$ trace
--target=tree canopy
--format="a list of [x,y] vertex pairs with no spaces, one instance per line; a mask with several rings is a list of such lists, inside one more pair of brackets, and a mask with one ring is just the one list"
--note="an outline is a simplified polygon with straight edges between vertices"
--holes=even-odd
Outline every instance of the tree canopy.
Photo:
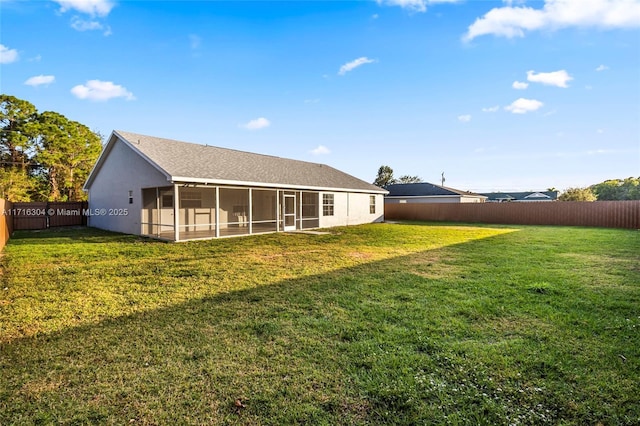
[[11,201],[77,201],[86,199],[86,194],[82,191],[82,187],[101,150],[101,136],[83,124],[70,120],[58,113],[49,111],[38,113],[35,106],[28,102],[9,95],[1,94],[0,100],[0,196]]
[[404,175],[397,179],[393,175],[393,170],[390,166],[383,165],[378,169],[378,173],[376,178],[373,183],[375,185],[380,187],[385,188],[389,185],[399,183],[419,183],[424,181],[420,177],[416,176]]
[[625,179],[615,179],[607,180],[601,183],[595,184],[590,187],[592,191],[596,196],[598,200],[640,200],[640,178],[630,177]]
[[590,188],[567,188],[558,198],[558,200],[563,201],[596,201],[596,197],[593,193]]

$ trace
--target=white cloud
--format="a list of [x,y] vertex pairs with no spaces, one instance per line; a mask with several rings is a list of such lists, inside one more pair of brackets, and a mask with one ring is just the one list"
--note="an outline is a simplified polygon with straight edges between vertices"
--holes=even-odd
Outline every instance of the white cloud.
[[76,30],[82,32],[87,31],[100,30],[104,30],[103,35],[108,36],[112,34],[111,27],[102,23],[98,21],[92,20],[85,20],[77,16],[73,16],[71,20],[71,27]]
[[370,17],[374,20],[375,20],[379,18],[379,15],[378,14],[374,14]]
[[338,74],[340,75],[344,75],[348,72],[352,70],[365,64],[373,63],[377,61],[370,59],[366,57],[361,57],[356,59],[341,66],[339,71]]
[[398,6],[402,8],[407,9],[413,12],[426,12],[428,5],[439,3],[455,3],[461,0],[376,0],[378,4],[392,6]]
[[527,80],[531,82],[535,82],[547,85],[555,86],[563,88],[568,88],[567,82],[574,79],[564,70],[560,70],[552,72],[544,73],[537,73],[537,74],[533,71],[527,71]]
[[468,114],[464,115],[461,115],[457,117],[458,119],[458,121],[465,123],[470,122],[472,118],[472,116]]
[[114,84],[113,82],[96,80],[88,80],[85,85],[77,85],[71,89],[71,93],[80,99],[86,99],[94,101],[106,101],[113,98],[124,98],[127,100],[135,100],[135,96],[124,87],[123,86]]
[[495,105],[497,106],[482,108],[482,112],[484,112],[491,113],[496,112],[500,109],[499,105]]
[[319,146],[311,151],[310,152],[314,155],[323,155],[330,154],[331,151],[325,146],[323,145],[319,145]]
[[537,100],[531,99],[519,98],[510,105],[504,108],[507,110],[515,114],[524,114],[528,112],[536,111],[543,106],[543,103]]
[[256,119],[252,120],[245,124],[240,127],[243,127],[249,130],[257,130],[269,127],[272,123],[267,119],[263,117],[261,117]]
[[509,1],[507,6],[492,9],[469,26],[467,32],[463,37],[463,41],[470,41],[477,37],[491,34],[508,38],[519,37],[524,37],[526,32],[540,30],[555,30],[570,27],[592,27],[604,29],[640,27],[640,3],[636,0],[544,0],[544,6],[540,9],[522,6],[515,7]]
[[27,60],[30,62],[40,62],[42,58],[42,56],[38,54],[38,55],[34,56],[36,57],[30,58]]
[[519,90],[523,90],[528,88],[529,84],[525,82],[514,81],[512,85],[513,88]]
[[416,12],[425,12],[426,10],[427,0],[376,0],[378,4],[382,4],[392,6],[399,6],[406,9]]
[[77,16],[73,16],[71,20],[71,27],[78,31],[102,30],[104,27],[100,22],[96,21],[88,21],[81,18]]
[[19,56],[17,50],[15,49],[10,49],[4,45],[0,44],[0,64],[6,64],[11,63],[17,61]]
[[598,72],[604,71],[609,69],[609,67],[603,64],[600,65],[594,70]]
[[29,85],[34,87],[42,85],[47,85],[52,83],[55,81],[55,77],[52,75],[38,75],[40,76],[35,76],[31,77],[24,82],[25,85]]
[[60,12],[64,12],[72,10],[93,16],[97,16],[104,17],[108,15],[115,5],[114,1],[106,0],[53,0],[61,6]]

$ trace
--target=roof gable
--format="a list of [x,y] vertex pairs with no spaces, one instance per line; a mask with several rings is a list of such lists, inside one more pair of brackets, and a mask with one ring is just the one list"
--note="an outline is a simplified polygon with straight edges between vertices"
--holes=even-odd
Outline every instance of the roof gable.
[[548,201],[557,200],[558,195],[558,191],[530,191],[528,192],[514,192],[504,193],[500,192],[486,193],[481,194],[488,197],[489,201],[502,201],[506,200],[513,201]]
[[524,197],[526,199],[549,199],[551,198],[547,195],[539,192],[534,192],[536,193],[532,193]]
[[[116,136],[168,177],[168,181],[203,183],[267,186],[316,189],[350,190],[360,192],[384,193],[387,191],[326,165],[205,145],[184,142],[121,131],[114,131],[109,142]],[[90,185],[91,175],[86,186]]]

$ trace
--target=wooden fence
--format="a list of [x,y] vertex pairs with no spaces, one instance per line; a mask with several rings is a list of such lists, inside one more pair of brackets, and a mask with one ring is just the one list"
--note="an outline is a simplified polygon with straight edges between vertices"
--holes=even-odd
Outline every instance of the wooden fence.
[[87,202],[31,202],[27,203],[13,203],[12,213],[13,225],[13,230],[34,230],[65,226],[86,226],[87,222],[85,212],[88,208]]
[[0,210],[2,214],[0,217],[0,251],[2,250],[6,243],[9,239],[12,233],[13,229],[13,220],[10,214],[13,206],[11,202],[1,199],[0,200]]
[[385,204],[385,220],[394,220],[440,221],[497,224],[540,225],[584,226],[640,229],[640,201],[600,201],[596,202],[562,202],[488,203],[446,203],[441,204],[431,203],[419,203]]

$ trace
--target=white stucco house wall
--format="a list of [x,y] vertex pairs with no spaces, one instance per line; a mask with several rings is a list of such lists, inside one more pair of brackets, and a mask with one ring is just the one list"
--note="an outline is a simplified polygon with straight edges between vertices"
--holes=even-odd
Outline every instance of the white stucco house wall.
[[121,131],[113,131],[88,178],[84,188],[88,193],[90,214],[88,225],[96,228],[175,241],[311,229],[379,222],[384,221],[384,196],[387,191],[326,165],[154,137]]
[[394,184],[387,186],[388,193],[384,199],[385,204],[422,203],[482,203],[486,201],[487,197],[483,195],[466,191],[463,191],[426,182],[420,183]]

